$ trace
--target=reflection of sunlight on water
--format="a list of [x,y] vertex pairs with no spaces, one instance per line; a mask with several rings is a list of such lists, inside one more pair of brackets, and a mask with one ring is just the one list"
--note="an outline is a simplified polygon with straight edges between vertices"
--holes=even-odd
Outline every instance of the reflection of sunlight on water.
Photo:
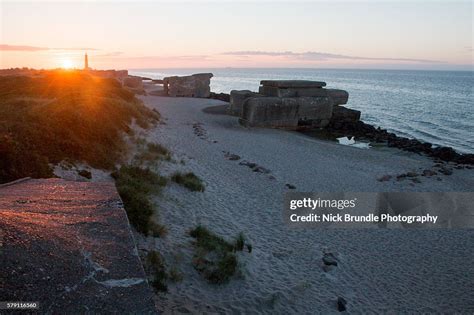
[[346,145],[363,149],[368,149],[370,148],[370,144],[365,142],[356,142],[353,136],[349,139],[348,137],[341,137],[337,139],[340,145]]

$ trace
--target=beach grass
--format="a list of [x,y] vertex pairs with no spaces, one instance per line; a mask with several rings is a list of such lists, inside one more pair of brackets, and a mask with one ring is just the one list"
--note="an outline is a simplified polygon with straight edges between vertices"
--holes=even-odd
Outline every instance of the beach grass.
[[135,163],[140,164],[147,162],[152,162],[162,160],[171,161],[171,152],[167,148],[160,144],[156,143],[147,143],[145,147],[135,156]]
[[172,180],[180,185],[181,185],[192,191],[204,192],[205,188],[204,184],[200,178],[192,172],[184,173],[179,172],[175,172],[171,177]]
[[234,244],[227,241],[223,238],[213,233],[203,226],[199,225],[188,233],[195,239],[195,253],[193,259],[194,268],[203,275],[205,279],[214,284],[220,284],[227,283],[234,274],[236,273],[238,265],[238,259],[235,253],[235,251],[244,249],[244,237],[242,233],[238,235]]
[[145,267],[147,271],[152,277],[150,283],[155,290],[161,292],[167,292],[168,288],[166,283],[169,277],[168,273],[167,273],[165,264],[163,259],[160,253],[156,251],[150,251],[147,255],[145,261]]
[[135,122],[140,127],[147,128],[156,123],[160,118],[158,113],[147,108],[130,92],[126,90],[114,79],[99,78],[80,71],[69,71],[51,70],[34,77],[24,76],[0,76],[0,183],[24,177],[44,178],[53,176],[51,165],[67,159],[73,162],[84,162],[95,168],[112,169],[121,161],[126,149],[124,134],[132,135],[131,123]]
[[166,228],[152,220],[152,216],[154,212],[154,207],[150,200],[150,194],[159,192],[160,188],[166,185],[167,181],[166,178],[162,177],[148,169],[144,169],[136,166],[123,166],[117,171],[112,174],[119,194],[122,200],[130,222],[138,231],[146,235],[152,235],[156,237],[163,237],[166,233]]

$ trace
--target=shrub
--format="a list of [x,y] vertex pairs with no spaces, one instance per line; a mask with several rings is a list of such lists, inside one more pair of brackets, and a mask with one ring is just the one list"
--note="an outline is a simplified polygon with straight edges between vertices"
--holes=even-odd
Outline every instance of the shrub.
[[158,291],[163,292],[167,292],[167,286],[166,282],[168,278],[168,273],[167,275],[166,268],[162,256],[156,251],[152,251],[147,254],[146,259],[146,269],[148,273],[152,275],[151,285]]
[[205,187],[201,179],[197,176],[194,173],[190,172],[184,174],[179,172],[177,172],[172,175],[171,179],[178,184],[183,186],[192,191],[195,191],[204,192],[205,188]]
[[190,236],[196,239],[195,243],[196,249],[193,259],[193,264],[196,270],[202,274],[210,283],[219,284],[226,283],[236,272],[238,263],[237,258],[233,252],[234,246],[220,237],[212,233],[206,228],[202,226],[197,226],[196,228],[190,231]]
[[164,228],[150,219],[153,214],[153,207],[149,199],[149,194],[153,192],[159,191],[160,187],[166,185],[166,178],[162,177],[147,169],[143,169],[136,166],[122,166],[117,172],[112,173],[119,194],[122,200],[130,222],[138,231],[146,235],[163,236],[165,232]]
[[234,246],[235,250],[240,251],[242,251],[244,247],[245,242],[245,238],[242,232],[240,233],[239,233],[235,241]]
[[140,164],[146,161],[164,160],[169,161],[171,160],[171,154],[168,149],[163,146],[159,144],[153,143],[148,143],[147,146],[146,150],[138,154],[135,158],[136,161]]
[[20,76],[0,76],[0,183],[28,176],[37,178],[54,176],[48,163],[56,164],[65,159],[75,162],[85,162],[94,167],[113,170],[117,162],[121,161],[124,151],[124,144],[123,134],[132,132],[130,125],[133,120],[141,127],[146,128],[159,120],[159,114],[147,108],[131,93],[122,88],[119,82],[114,79],[99,78],[79,71],[42,71],[36,77]]

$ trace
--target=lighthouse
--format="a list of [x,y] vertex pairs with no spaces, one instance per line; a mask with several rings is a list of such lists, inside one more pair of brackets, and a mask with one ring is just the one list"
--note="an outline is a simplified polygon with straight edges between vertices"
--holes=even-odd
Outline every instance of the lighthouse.
[[88,63],[88,57],[87,53],[85,53],[84,62],[84,70],[90,70]]

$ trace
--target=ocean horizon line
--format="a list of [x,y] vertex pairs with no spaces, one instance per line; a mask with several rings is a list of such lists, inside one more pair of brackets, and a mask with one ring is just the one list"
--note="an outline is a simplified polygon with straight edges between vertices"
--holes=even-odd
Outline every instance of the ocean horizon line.
[[[443,69],[398,69],[376,68],[329,68],[307,67],[155,67],[133,68],[124,68],[131,71],[148,70],[188,70],[211,69],[221,70],[232,69],[255,70],[309,70],[331,70],[348,71],[346,70],[355,71],[406,71],[429,72],[474,72],[474,66],[471,66],[472,69],[455,69],[451,70]],[[99,70],[107,70],[105,69],[96,69]]]

